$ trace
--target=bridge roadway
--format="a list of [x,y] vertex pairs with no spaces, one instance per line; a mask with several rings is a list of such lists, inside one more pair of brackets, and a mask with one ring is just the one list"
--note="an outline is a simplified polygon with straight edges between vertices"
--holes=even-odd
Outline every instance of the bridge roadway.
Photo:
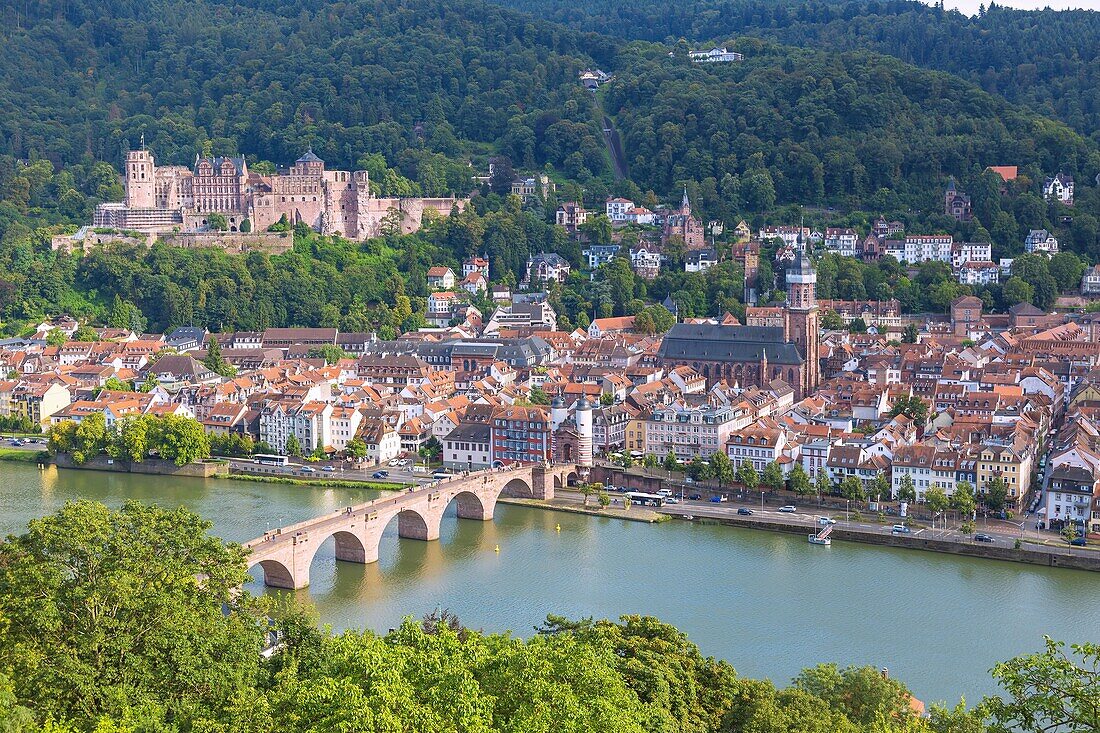
[[262,536],[242,544],[248,552],[248,567],[260,565],[265,585],[289,589],[300,589],[309,585],[309,569],[318,548],[330,537],[335,538],[337,560],[361,563],[377,562],[381,536],[387,525],[397,516],[399,537],[429,541],[438,539],[443,513],[454,500],[459,518],[487,521],[493,518],[497,501],[501,495],[552,500],[555,489],[564,488],[578,473],[575,465],[550,465],[536,464],[507,469],[497,469],[474,472],[437,483],[341,509],[336,512],[266,532]]

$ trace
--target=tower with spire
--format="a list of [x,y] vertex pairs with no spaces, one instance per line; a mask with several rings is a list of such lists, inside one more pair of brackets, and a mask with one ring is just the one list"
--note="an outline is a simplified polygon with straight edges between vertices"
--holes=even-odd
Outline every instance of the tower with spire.
[[806,248],[802,227],[800,227],[794,262],[786,270],[787,303],[784,313],[784,327],[786,340],[796,345],[804,360],[800,378],[801,385],[791,385],[799,395],[804,396],[812,394],[820,382],[819,352],[820,340],[819,310],[816,301],[816,272]]

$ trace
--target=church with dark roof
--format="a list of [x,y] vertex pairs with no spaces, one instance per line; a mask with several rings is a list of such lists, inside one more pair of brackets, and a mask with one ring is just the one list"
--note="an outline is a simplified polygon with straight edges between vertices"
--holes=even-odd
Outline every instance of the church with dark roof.
[[659,353],[661,364],[667,368],[687,364],[707,379],[708,388],[721,381],[742,387],[763,386],[779,378],[794,388],[796,401],[812,394],[820,384],[819,350],[820,340],[819,310],[816,301],[816,274],[804,243],[800,242],[793,262],[786,272],[787,302],[783,309],[783,327],[776,327],[711,324],[677,324],[664,336]]

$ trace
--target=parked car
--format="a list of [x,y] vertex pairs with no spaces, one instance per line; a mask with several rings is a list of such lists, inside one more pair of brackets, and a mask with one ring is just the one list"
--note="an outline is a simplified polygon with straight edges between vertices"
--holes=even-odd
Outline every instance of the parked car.
[[316,469],[310,466],[305,466],[301,468],[301,471],[305,473],[316,473]]
[[1087,546],[1087,539],[1083,536],[1079,536],[1068,542],[1072,546],[1080,546],[1082,547]]
[[376,479],[380,479],[388,477],[388,471],[384,470],[378,470],[372,474],[372,477]]
[[669,497],[673,495],[673,490],[666,488],[661,488],[656,493],[662,496]]
[[745,507],[741,507],[737,510],[737,514],[743,516],[750,516],[754,514],[753,510]]
[[698,501],[702,500],[702,495],[698,493],[694,493],[686,497],[690,500],[694,501]]
[[336,471],[335,467],[331,466],[332,465],[328,465],[324,467],[321,469],[325,472],[334,472]]
[[982,533],[974,534],[974,540],[978,542],[988,543],[992,543],[995,541],[993,537],[987,534]]
[[670,496],[664,498],[664,503],[667,504],[673,505],[679,503],[679,500],[677,498]]
[[728,501],[728,498],[722,495],[716,495],[711,497],[710,501],[713,503],[723,503]]
[[896,524],[891,527],[891,534],[911,534],[910,529],[905,525],[900,524]]
[[794,505],[785,505],[780,507],[779,507],[777,511],[785,513],[795,513],[797,510]]

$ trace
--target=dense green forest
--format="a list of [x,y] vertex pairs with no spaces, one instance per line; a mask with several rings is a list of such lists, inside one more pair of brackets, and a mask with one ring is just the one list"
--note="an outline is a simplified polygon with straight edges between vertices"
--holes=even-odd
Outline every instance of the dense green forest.
[[1047,116],[1063,120],[1082,133],[1095,136],[1100,128],[1100,14],[1088,11],[1015,10],[990,2],[985,12],[973,17],[914,0],[693,0],[671,3],[654,0],[597,0],[581,3],[564,0],[504,0],[504,4],[576,27],[620,37],[674,43],[679,39],[725,43],[740,36],[754,36],[802,47],[843,51],[866,50],[887,54],[917,66],[950,72],[1005,98]]
[[[995,258],[1018,255],[1028,229],[1047,228],[1086,262],[1100,261],[1100,188],[1086,184],[1100,171],[1100,151],[1094,141],[948,74],[923,70],[875,53],[800,50],[753,38],[738,39],[744,63],[701,67],[684,58],[684,44],[663,45],[582,31],[474,0],[228,0],[113,2],[49,0],[5,7],[0,75],[0,319],[7,334],[44,315],[66,312],[99,321],[109,320],[116,296],[134,307],[126,322],[156,330],[194,323],[220,329],[323,325],[389,334],[422,324],[425,270],[433,264],[457,265],[474,252],[489,254],[495,277],[514,284],[530,253],[554,250],[581,268],[581,246],[551,224],[557,201],[578,199],[598,210],[608,195],[626,195],[648,206],[677,199],[684,186],[701,217],[731,224],[744,217],[754,226],[806,217],[809,225],[867,227],[880,214],[903,220],[909,233],[948,231],[961,240],[992,240]],[[142,137],[161,163],[190,164],[198,154],[245,153],[259,170],[294,159],[309,145],[332,165],[365,167],[381,193],[400,195],[466,193],[492,155],[506,155],[517,170],[548,169],[559,183],[557,195],[526,208],[483,189],[462,218],[431,223],[417,235],[354,243],[298,231],[294,252],[276,257],[154,249],[96,251],[82,258],[49,252],[49,234],[87,221],[96,202],[121,198],[116,170],[123,151]],[[682,272],[683,252],[671,247],[669,266],[655,282],[641,281],[617,260],[592,280],[580,273],[550,295],[565,328],[584,326],[593,315],[635,314],[672,293],[685,316],[740,314],[743,274],[733,261],[702,275]],[[908,311],[940,310],[948,295],[965,291],[940,270],[905,274],[893,263],[866,264],[822,262],[822,297],[898,297]],[[1081,263],[1066,262],[1026,288],[987,289],[980,294],[995,308],[1021,298],[1045,305],[1053,301],[1051,282],[1064,289]],[[962,224],[942,215],[942,190],[950,175],[974,196],[976,221]],[[600,113],[609,114],[623,135],[630,178],[615,180],[601,134]],[[1078,179],[1076,206],[1071,210],[1038,197],[1041,179],[1059,169]],[[578,85],[578,72],[592,65],[614,72],[615,80],[594,95]],[[985,166],[1018,164],[1022,175],[1002,196]]]
[[[682,632],[651,617],[629,616],[617,621],[568,620],[552,616],[528,639],[473,630],[445,611],[405,622],[385,636],[353,630],[335,634],[318,629],[309,609],[238,591],[247,578],[244,549],[209,536],[210,524],[184,508],[169,510],[130,501],[116,511],[91,501],[70,502],[55,514],[31,522],[26,532],[0,542],[0,729],[12,733],[198,733],[329,733],[337,730],[388,733],[997,733],[1004,731],[1085,730],[1095,730],[1094,666],[1100,651],[1094,644],[1068,649],[1052,642],[1046,650],[998,665],[992,672],[1006,693],[972,708],[931,705],[929,719],[915,715],[906,686],[871,667],[816,666],[805,670],[786,686],[738,676],[730,663],[705,656]],[[281,632],[279,649],[267,660],[258,653],[271,629]]]
[[700,66],[679,57],[670,60],[665,46],[637,43],[620,50],[616,81],[607,87],[606,103],[623,133],[631,175],[637,181],[664,191],[684,180],[716,179],[720,198],[744,211],[768,211],[777,200],[813,206],[827,203],[894,211],[909,208],[942,211],[942,192],[949,174],[967,183],[988,166],[1006,162],[1035,170],[1032,178],[1063,170],[1081,180],[1100,170],[1100,156],[1095,146],[1063,125],[1029,114],[950,75],[923,71],[883,56],[865,53],[833,54],[745,41],[746,60],[737,64]]

